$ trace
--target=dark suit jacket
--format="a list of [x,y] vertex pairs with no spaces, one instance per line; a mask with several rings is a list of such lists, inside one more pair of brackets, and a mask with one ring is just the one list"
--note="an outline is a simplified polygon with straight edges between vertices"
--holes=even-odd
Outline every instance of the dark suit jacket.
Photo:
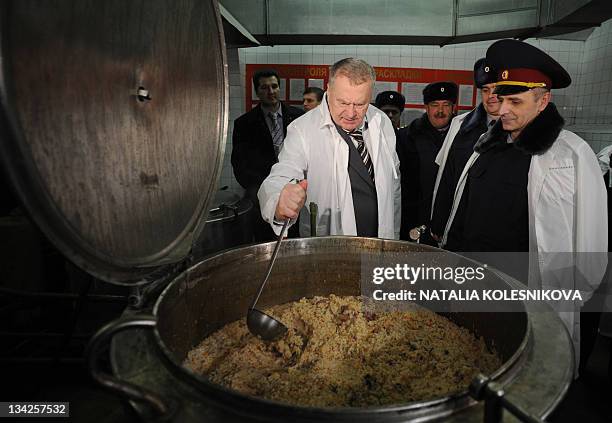
[[[250,111],[244,114],[235,120],[232,138],[233,146],[231,160],[235,177],[241,186],[247,190],[247,195],[251,196],[256,193],[265,178],[269,175],[271,168],[277,161],[274,150],[273,141],[260,104]],[[283,130],[285,135],[289,123],[304,113],[301,109],[286,105],[281,102],[283,121]]]
[[376,187],[366,168],[360,155],[349,135],[337,126],[338,132],[348,145],[349,149],[349,156],[348,171],[351,187],[356,226],[358,236],[374,237],[378,237],[378,208]]

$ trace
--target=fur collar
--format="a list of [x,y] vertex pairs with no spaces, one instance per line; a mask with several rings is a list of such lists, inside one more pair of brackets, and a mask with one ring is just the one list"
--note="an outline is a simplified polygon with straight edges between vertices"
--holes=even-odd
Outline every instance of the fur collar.
[[[524,152],[531,155],[539,155],[544,153],[550,148],[557,138],[565,123],[563,118],[558,112],[554,103],[549,103],[547,107],[530,123],[524,129],[514,143],[515,147]],[[500,118],[493,127],[479,139],[474,148],[475,151],[481,154],[502,143],[506,143],[509,132],[504,130]]]
[[420,117],[414,120],[413,121],[410,125],[411,129],[411,132],[417,131],[419,132],[423,132],[429,130],[434,130],[434,129],[430,122],[428,118],[427,113],[423,113]]
[[412,122],[409,126],[409,131],[412,137],[417,137],[422,136],[425,134],[429,134],[435,139],[444,139],[450,127],[450,123],[454,117],[454,114],[449,121],[449,124],[445,131],[440,131],[433,127],[429,120],[427,113],[423,113],[422,116],[412,121]]

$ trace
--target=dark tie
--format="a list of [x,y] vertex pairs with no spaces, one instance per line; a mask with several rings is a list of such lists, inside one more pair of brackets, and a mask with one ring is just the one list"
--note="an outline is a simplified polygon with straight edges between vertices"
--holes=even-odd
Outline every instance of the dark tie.
[[276,113],[269,112],[269,117],[272,123],[272,132],[271,132],[275,153],[278,158],[278,156],[282,147],[283,141],[283,132],[279,120],[278,114]]
[[363,134],[361,129],[356,129],[348,134],[352,137],[351,138],[357,143],[357,149],[368,172],[374,182],[374,174],[373,165],[369,154],[363,138]]

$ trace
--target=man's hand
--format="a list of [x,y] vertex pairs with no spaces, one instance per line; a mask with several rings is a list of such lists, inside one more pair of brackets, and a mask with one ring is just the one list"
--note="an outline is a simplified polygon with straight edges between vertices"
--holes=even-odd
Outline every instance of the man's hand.
[[307,180],[303,180],[296,184],[290,183],[284,186],[280,194],[279,200],[275,212],[275,218],[280,221],[283,221],[289,219],[296,219],[299,215],[299,213],[306,200],[306,191],[308,184]]

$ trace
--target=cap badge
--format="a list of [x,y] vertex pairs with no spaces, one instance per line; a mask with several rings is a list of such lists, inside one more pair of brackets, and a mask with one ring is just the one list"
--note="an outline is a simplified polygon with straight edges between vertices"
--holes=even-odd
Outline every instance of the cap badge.
[[490,70],[490,69],[487,65],[484,69],[484,71],[488,73]]
[[508,78],[508,70],[504,70],[501,75],[502,79],[507,80]]
[[394,95],[392,94],[390,94],[389,97],[391,99],[393,99]]
[[443,88],[442,86],[440,89],[441,92],[444,92],[445,90],[444,86]]

